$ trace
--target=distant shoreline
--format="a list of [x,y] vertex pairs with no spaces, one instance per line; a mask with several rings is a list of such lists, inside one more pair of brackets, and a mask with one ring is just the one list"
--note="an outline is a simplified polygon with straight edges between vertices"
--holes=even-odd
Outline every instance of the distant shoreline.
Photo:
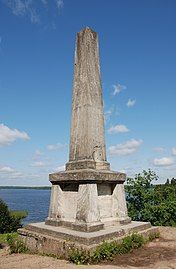
[[0,186],[0,189],[30,189],[45,190],[49,190],[52,188],[49,186]]

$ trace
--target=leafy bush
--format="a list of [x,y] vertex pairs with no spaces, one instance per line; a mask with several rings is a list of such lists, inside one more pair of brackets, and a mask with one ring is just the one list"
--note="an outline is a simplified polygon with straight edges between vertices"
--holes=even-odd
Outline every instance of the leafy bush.
[[90,257],[89,256],[85,251],[77,249],[73,250],[70,253],[69,257],[69,261],[70,261],[78,265],[83,264],[88,264],[89,262]]
[[143,235],[137,234],[133,234],[128,236],[124,238],[123,239],[121,243],[117,243],[116,241],[110,242],[105,242],[98,246],[95,251],[91,254],[82,250],[76,249],[71,251],[70,253],[69,260],[74,263],[78,265],[81,264],[87,264],[100,262],[102,260],[113,260],[114,255],[122,254],[127,253],[134,249],[136,249],[142,246],[147,242],[152,240],[159,236],[159,234],[157,233],[151,233],[153,234],[148,237],[150,238],[144,239]]
[[126,251],[126,253],[130,251],[132,250],[130,249],[135,249],[139,248],[144,245],[145,241],[144,237],[142,235],[138,234],[133,234],[130,236],[128,236],[123,239],[122,244],[122,245],[124,249],[124,254]]
[[98,247],[97,248],[93,254],[91,258],[94,261],[98,262],[105,259],[108,260],[112,260],[113,258],[114,253],[115,255],[116,249],[116,243],[114,242],[111,243],[105,242]]
[[7,240],[9,236],[9,235],[15,239],[15,237],[16,239],[18,235],[15,231],[14,233],[8,233],[0,234],[0,244],[3,244],[1,245],[6,244],[7,244]]
[[22,227],[22,220],[27,217],[27,212],[25,211],[10,211],[10,216],[11,216],[13,220],[12,227],[13,231],[18,231],[16,230]]
[[150,221],[152,225],[161,226],[159,225],[166,226],[176,226],[176,184],[170,184],[167,180],[167,184],[159,185],[153,185],[152,182],[158,179],[157,175],[149,169],[148,172],[144,170],[142,174],[137,174],[134,179],[131,178],[127,180],[127,184],[126,188],[127,194],[127,199],[128,211],[129,215],[133,220],[138,221]]
[[10,252],[11,254],[14,253],[25,253],[29,252],[29,251],[25,244],[20,240],[16,237],[15,238],[12,234],[8,234],[7,236],[7,240],[6,238],[8,244],[10,248]]
[[9,233],[17,231],[17,229],[22,227],[21,221],[27,216],[27,212],[13,211],[10,212],[7,205],[0,199],[0,232],[1,234],[5,233]]

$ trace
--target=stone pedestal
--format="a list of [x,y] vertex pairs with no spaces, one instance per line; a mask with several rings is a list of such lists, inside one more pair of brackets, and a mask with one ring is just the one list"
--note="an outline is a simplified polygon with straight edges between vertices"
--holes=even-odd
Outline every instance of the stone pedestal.
[[47,225],[71,227],[73,229],[83,231],[97,231],[102,229],[108,225],[121,224],[130,222],[130,218],[128,217],[123,183],[124,183],[126,177],[124,173],[119,173],[106,170],[82,169],[78,170],[72,170],[56,173],[50,175],[50,180],[52,183],[51,197],[49,215],[46,221]]

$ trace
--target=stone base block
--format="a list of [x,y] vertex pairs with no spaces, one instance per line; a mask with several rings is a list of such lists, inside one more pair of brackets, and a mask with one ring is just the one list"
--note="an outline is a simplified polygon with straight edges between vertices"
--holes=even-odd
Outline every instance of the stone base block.
[[62,220],[58,220],[50,218],[48,218],[45,220],[45,224],[57,227],[61,226],[64,227],[79,231],[90,232],[98,231],[104,229],[104,227],[110,227],[114,226],[127,224],[131,222],[131,217],[121,218],[114,217],[116,218],[109,217],[111,218],[105,218],[100,221],[89,223],[87,223],[79,221],[75,221],[74,219],[71,221]]
[[75,222],[59,220],[52,220],[51,218],[47,218],[45,222],[46,225],[56,226],[56,227],[60,226],[68,228],[79,231],[90,232],[97,231],[103,229],[104,225],[103,223],[99,222],[88,223],[80,222]]
[[72,230],[65,227],[56,227],[47,225],[43,222],[28,225],[24,228],[18,230],[19,235],[23,241],[31,251],[41,253],[53,254],[63,258],[67,258],[71,250],[76,248],[83,249],[87,251],[92,251],[100,244],[104,241],[121,241],[123,237],[136,232],[141,234],[147,236],[158,231],[158,227],[151,227],[151,223],[139,222],[132,222],[128,224],[124,225],[118,225],[106,228],[102,230],[94,232],[85,232]]
[[100,221],[98,222],[89,223],[79,222],[75,222],[72,226],[74,230],[85,232],[93,232],[98,231],[102,229],[103,229],[104,225]]
[[131,222],[131,218],[127,216],[128,217],[120,218],[116,217],[112,218],[113,217],[107,218],[105,218],[100,221],[104,224],[105,229],[106,228],[111,227],[113,226],[116,226],[128,224]]
[[112,217],[110,218],[105,218],[100,221],[91,223],[87,223],[76,221],[78,222],[75,222],[74,218],[73,221],[58,220],[50,218],[48,218],[45,220],[45,224],[57,227],[61,226],[64,227],[79,231],[90,232],[102,230],[105,227],[110,227],[114,226],[127,224],[131,222],[131,218],[130,217],[122,218],[116,218],[118,217],[112,218]]

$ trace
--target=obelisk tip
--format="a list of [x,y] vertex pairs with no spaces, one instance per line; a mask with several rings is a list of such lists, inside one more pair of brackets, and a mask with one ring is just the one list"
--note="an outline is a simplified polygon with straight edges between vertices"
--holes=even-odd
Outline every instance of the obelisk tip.
[[78,33],[88,32],[97,33],[88,26],[84,27],[86,28],[80,29],[82,30]]

